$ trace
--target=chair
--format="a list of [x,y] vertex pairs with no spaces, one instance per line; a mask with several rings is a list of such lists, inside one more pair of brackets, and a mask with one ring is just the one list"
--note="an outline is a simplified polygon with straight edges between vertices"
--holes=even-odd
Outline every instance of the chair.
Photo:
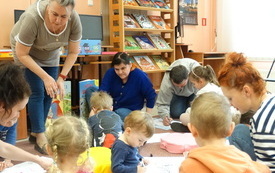
[[275,79],[269,79],[270,74],[273,68],[275,61],[275,57],[271,65],[271,66],[267,75],[267,78],[264,80],[267,82],[275,82]]

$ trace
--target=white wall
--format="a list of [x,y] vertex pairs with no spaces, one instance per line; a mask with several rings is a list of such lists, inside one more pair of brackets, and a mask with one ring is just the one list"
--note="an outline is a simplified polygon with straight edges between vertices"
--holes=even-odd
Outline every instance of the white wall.
[[255,57],[266,58],[275,57],[275,0],[217,0],[217,40],[216,38],[217,46],[217,51],[223,51],[228,52],[232,51],[241,52],[250,57]]

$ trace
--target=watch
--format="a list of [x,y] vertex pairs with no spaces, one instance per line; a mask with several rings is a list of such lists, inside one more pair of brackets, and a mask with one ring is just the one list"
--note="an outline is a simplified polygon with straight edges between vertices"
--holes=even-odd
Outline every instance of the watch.
[[62,74],[59,74],[59,78],[60,77],[65,81],[67,78],[67,76]]

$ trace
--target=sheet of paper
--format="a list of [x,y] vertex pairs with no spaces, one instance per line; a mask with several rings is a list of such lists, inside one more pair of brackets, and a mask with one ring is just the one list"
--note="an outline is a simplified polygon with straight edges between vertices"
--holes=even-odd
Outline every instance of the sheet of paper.
[[46,173],[46,169],[45,171],[41,166],[36,163],[32,162],[22,162],[24,163],[17,164],[9,168],[8,168],[1,172],[2,173]]
[[164,127],[162,118],[153,118],[155,126],[155,128],[166,130],[170,130],[172,128],[169,126],[165,126]]
[[182,157],[145,157],[143,158],[149,160],[149,164],[146,167],[146,173],[175,173],[179,172],[179,168],[181,164],[184,159],[183,155]]
[[161,137],[165,136],[166,135],[170,133],[156,133],[158,134],[154,134],[147,142],[148,143],[156,143],[160,142]]

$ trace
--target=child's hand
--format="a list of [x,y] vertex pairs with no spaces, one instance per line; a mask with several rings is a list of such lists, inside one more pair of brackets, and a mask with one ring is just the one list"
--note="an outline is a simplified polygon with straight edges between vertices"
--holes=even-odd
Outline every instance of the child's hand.
[[173,119],[167,116],[166,115],[163,119],[163,125],[165,126],[169,126],[171,121],[173,120]]
[[145,173],[146,169],[146,166],[144,166],[138,165],[137,168],[137,173]]
[[0,162],[0,171],[4,171],[3,170],[12,166],[13,166],[13,163],[11,163],[11,160],[8,160],[6,159],[2,162]]

